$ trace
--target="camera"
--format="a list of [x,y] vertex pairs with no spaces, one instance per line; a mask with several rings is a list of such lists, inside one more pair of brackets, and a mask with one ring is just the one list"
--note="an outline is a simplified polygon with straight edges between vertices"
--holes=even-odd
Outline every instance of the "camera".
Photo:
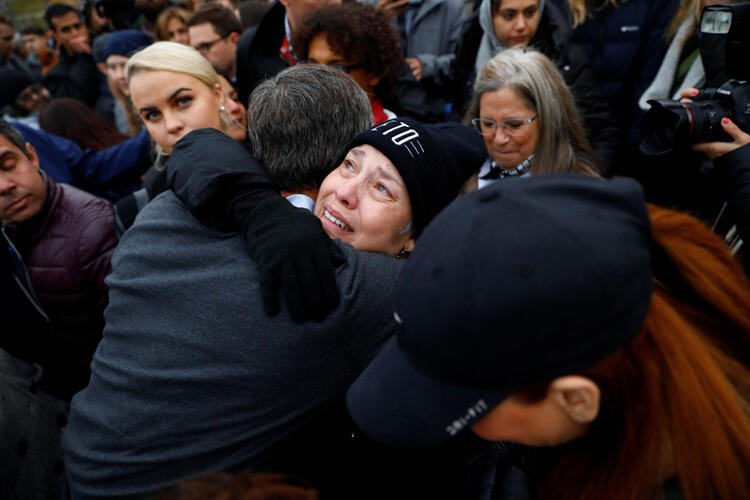
[[715,141],[729,141],[733,140],[722,130],[721,121],[724,117],[728,117],[743,130],[750,130],[750,85],[747,81],[729,80],[718,88],[704,89],[690,103],[670,100],[648,100],[651,107],[646,113],[643,120],[645,138],[641,145],[641,152],[650,156],[664,154],[676,149],[683,149],[692,144]]
[[714,141],[731,141],[730,137],[722,131],[721,118],[728,117],[745,131],[750,130],[750,109],[748,105],[750,100],[750,67],[747,63],[747,55],[750,48],[750,2],[736,4],[707,6],[703,9],[698,39],[701,57],[705,71],[705,87],[692,102],[680,102],[664,99],[647,101],[652,106],[646,113],[642,122],[645,138],[639,147],[645,155],[659,155],[686,148],[691,144]]

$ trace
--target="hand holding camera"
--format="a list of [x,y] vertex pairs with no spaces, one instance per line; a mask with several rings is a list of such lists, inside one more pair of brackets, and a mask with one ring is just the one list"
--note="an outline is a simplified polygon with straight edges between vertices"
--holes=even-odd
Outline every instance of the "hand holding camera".
[[709,158],[713,160],[740,147],[750,143],[750,135],[744,132],[733,122],[728,118],[724,117],[721,121],[721,125],[724,132],[730,136],[734,141],[728,142],[721,141],[702,143],[692,145],[692,149],[698,152],[704,153]]

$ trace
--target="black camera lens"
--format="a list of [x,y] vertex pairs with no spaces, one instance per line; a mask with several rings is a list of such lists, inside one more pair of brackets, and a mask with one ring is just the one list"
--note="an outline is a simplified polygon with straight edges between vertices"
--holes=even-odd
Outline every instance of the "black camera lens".
[[695,117],[692,109],[684,103],[670,100],[648,100],[651,107],[646,113],[643,120],[643,126],[645,133],[645,138],[641,145],[641,150],[648,155],[657,155],[669,152],[679,143],[688,143],[689,138],[693,135],[695,128]]
[[668,100],[649,100],[652,108],[647,111],[643,123],[645,138],[641,145],[641,151],[648,155],[658,155],[670,152],[676,148],[684,148],[691,144],[721,139],[723,132],[720,125],[721,119],[729,113],[718,102],[712,101],[681,102]]

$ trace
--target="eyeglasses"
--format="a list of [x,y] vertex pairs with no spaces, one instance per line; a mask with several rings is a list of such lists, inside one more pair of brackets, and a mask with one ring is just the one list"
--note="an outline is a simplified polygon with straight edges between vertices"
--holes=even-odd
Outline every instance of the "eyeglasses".
[[512,136],[516,135],[521,132],[521,128],[526,125],[528,125],[538,118],[538,114],[528,119],[511,118],[499,123],[491,119],[482,117],[472,119],[471,124],[479,133],[485,137],[492,137],[497,133],[497,129],[501,128],[505,134]]
[[230,35],[226,35],[217,39],[213,41],[207,42],[203,42],[194,46],[192,46],[202,54],[209,52],[215,44],[226,39]]
[[[330,63],[325,65],[332,68],[337,69],[345,73],[348,73],[355,69],[359,68],[361,66],[358,64],[349,64],[349,65],[341,63]],[[316,61],[312,60],[306,60],[301,62],[304,64],[321,64]]]

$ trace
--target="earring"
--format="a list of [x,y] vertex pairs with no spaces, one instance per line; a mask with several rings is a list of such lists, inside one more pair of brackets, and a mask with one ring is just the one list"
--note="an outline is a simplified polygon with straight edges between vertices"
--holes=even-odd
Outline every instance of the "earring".
[[225,112],[226,110],[224,105],[220,105],[220,112]]
[[411,253],[404,248],[402,248],[400,252],[395,256],[396,259],[407,258],[409,255]]

